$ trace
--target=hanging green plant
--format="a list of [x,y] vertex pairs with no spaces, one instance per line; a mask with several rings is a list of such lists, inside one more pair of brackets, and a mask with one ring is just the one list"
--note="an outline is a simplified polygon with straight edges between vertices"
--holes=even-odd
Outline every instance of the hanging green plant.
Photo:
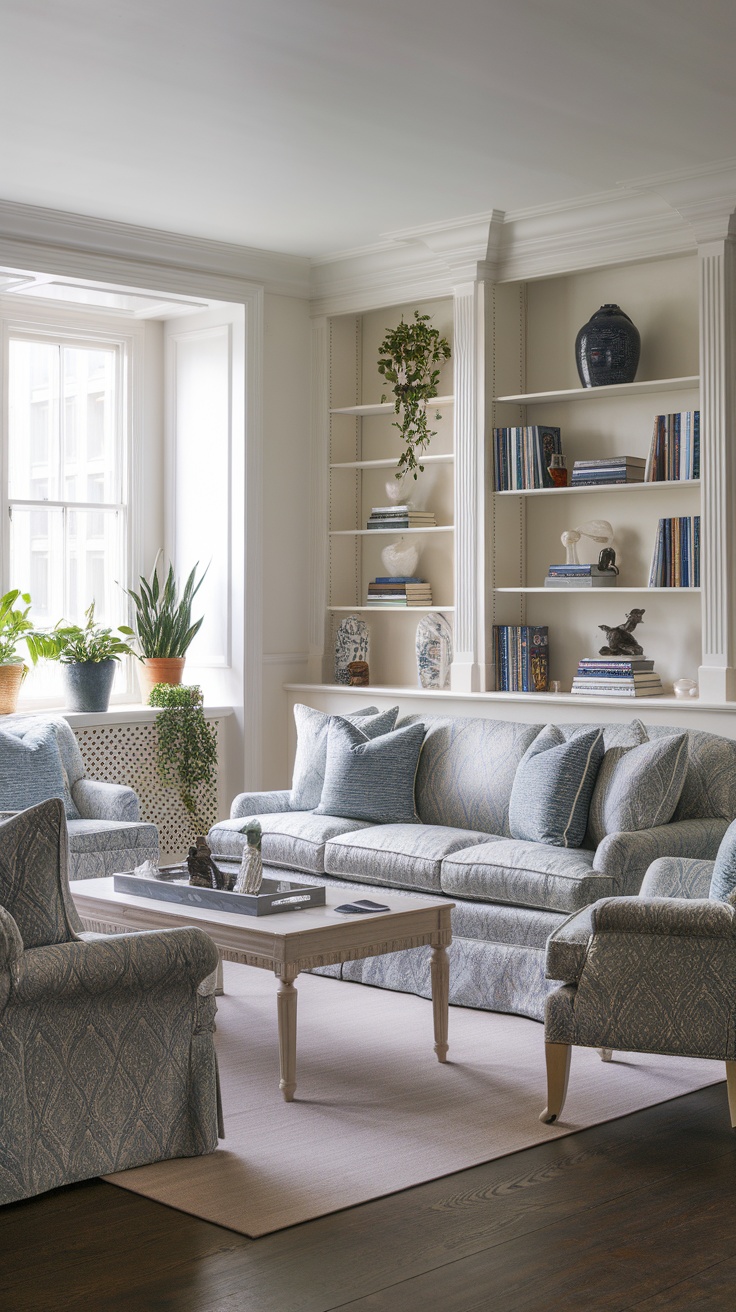
[[193,820],[196,834],[206,832],[207,825],[201,813],[198,795],[200,785],[214,786],[216,782],[217,752],[217,736],[215,727],[204,718],[202,690],[198,685],[173,685],[158,683],[151,690],[149,705],[161,708],[156,722],[158,745],[157,766],[164,785],[176,788],[186,810]]
[[[424,452],[435,432],[429,428],[427,418],[427,403],[437,396],[439,377],[439,365],[451,358],[450,344],[431,323],[430,316],[415,310],[413,322],[405,322],[403,316],[398,326],[387,332],[379,349],[378,372],[392,385],[395,415],[400,416],[393,426],[399,429],[405,448],[398,461],[396,478],[400,479],[410,472],[415,480],[424,467],[416,457]],[[442,418],[438,410],[435,417]]]

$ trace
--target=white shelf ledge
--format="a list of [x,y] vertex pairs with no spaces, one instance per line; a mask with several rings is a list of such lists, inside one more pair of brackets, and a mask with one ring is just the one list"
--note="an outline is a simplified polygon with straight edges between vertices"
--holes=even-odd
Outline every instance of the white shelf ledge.
[[628,586],[600,587],[532,587],[520,586],[496,588],[493,592],[509,594],[536,594],[548,596],[573,595],[577,596],[593,594],[599,597],[608,597],[623,594],[649,595],[654,594],[681,594],[700,595],[701,587],[632,587]]
[[[329,414],[346,415],[357,417],[368,417],[395,413],[394,402],[389,402],[375,404],[357,405],[330,409]],[[429,409],[453,404],[455,396],[448,395],[431,398],[425,406]]]
[[380,605],[350,606],[327,606],[329,612],[343,612],[350,613],[367,611],[374,612],[407,614],[412,612],[419,613],[439,612],[444,613],[453,613],[455,608],[451,606],[436,605],[423,607],[419,606],[408,606],[392,604],[384,606]]
[[412,534],[445,533],[454,533],[454,525],[442,525],[423,528],[390,528],[351,530],[332,530],[329,536],[366,536],[371,537],[389,534],[396,536],[402,536]]
[[[380,459],[346,462],[337,462],[330,464],[330,469],[370,469],[393,468],[397,466],[398,457]],[[424,455],[419,463],[425,464],[453,463],[455,458],[453,453]]]
[[661,392],[699,389],[699,375],[656,380],[644,380],[627,384],[607,385],[589,388],[579,388],[524,394],[501,396],[494,398],[497,403],[532,404],[548,402],[552,403],[571,402],[586,399],[634,396]]
[[556,496],[573,493],[578,495],[603,492],[607,493],[614,492],[624,493],[644,491],[700,488],[701,484],[700,479],[681,480],[662,480],[651,482],[646,482],[619,484],[602,484],[593,486],[589,485],[581,487],[518,489],[496,491],[495,496]]
[[[416,686],[384,685],[368,685],[371,696],[441,699],[456,702],[503,702],[537,704],[541,708],[549,703],[570,706],[581,704],[587,707],[597,705],[609,708],[615,707],[630,712],[634,702],[638,712],[675,709],[690,712],[713,711],[736,714],[736,702],[714,702],[691,698],[677,698],[668,694],[645,698],[593,697],[568,693],[474,692],[453,692],[449,689],[423,689]],[[350,697],[366,698],[366,687],[352,687],[336,684],[285,683],[285,691],[303,694],[343,693]]]

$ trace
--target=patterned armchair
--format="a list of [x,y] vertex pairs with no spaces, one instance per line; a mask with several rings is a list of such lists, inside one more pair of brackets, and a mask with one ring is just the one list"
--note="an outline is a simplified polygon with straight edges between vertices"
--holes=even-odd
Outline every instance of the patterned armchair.
[[560,1116],[566,1095],[572,1045],[600,1048],[605,1060],[612,1049],[698,1057],[725,1061],[731,1124],[736,1129],[736,906],[708,897],[714,861],[672,857],[657,859],[649,868],[638,897],[605,898],[568,919],[547,941],[546,977],[566,982],[546,999],[545,1036],[548,1098],[540,1119],[551,1123]]
[[20,1199],[72,1182],[168,1158],[209,1153],[215,1149],[220,1125],[217,1071],[213,1040],[215,1005],[210,977],[217,966],[217,951],[204,932],[190,928],[110,936],[85,934],[68,890],[66,821],[62,802],[54,798],[0,823],[0,1204]]

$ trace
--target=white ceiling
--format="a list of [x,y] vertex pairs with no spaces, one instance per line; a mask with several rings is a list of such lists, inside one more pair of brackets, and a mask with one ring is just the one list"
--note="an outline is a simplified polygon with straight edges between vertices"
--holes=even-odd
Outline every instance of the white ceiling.
[[63,0],[0,0],[0,197],[11,200],[312,257],[376,242],[384,232],[494,209],[509,211],[612,188],[621,179],[695,166],[736,155],[736,4],[728,0],[406,0]]

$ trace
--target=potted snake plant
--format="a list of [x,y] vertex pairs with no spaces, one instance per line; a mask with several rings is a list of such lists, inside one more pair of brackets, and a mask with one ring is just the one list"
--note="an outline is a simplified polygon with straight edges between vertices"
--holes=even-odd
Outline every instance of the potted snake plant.
[[187,650],[203,623],[203,616],[193,622],[191,616],[193,600],[203,581],[207,570],[197,579],[198,561],[194,565],[181,591],[176,581],[171,563],[164,578],[160,576],[159,567],[164,552],[159,551],[149,579],[141,577],[138,590],[128,589],[134,608],[134,633],[139,647],[141,660],[138,669],[143,704],[147,704],[153,687],[161,683],[172,685],[181,684]]

